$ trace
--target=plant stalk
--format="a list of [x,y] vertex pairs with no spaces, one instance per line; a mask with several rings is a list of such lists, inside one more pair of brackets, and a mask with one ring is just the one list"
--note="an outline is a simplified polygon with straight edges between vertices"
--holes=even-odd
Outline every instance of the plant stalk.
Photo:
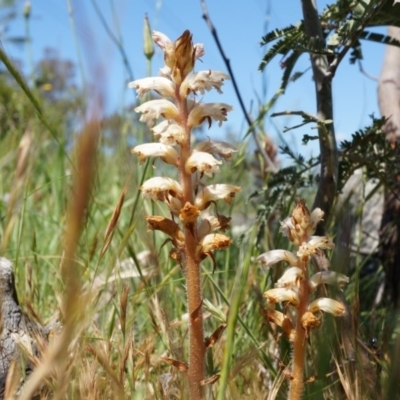
[[[201,383],[205,377],[205,350],[203,327],[202,300],[200,268],[200,264],[196,257],[197,240],[196,227],[196,222],[185,224],[184,232],[185,242],[185,257],[184,264],[187,289],[187,307],[189,315],[189,367],[188,371],[189,389],[189,396],[190,400],[199,400],[203,398],[204,392]],[[188,118],[188,111],[186,99],[181,99],[179,92],[179,85],[176,86],[176,101],[180,114],[181,124],[185,131],[185,140],[180,149],[180,162],[179,167],[181,184],[183,192],[183,205],[188,203],[193,204],[193,189],[192,176],[185,171],[185,164],[190,155],[191,131],[187,124]]]
[[307,310],[309,299],[308,274],[307,265],[308,267],[308,257],[301,261],[299,266],[303,271],[304,275],[304,279],[301,280],[301,284],[299,291],[300,304],[297,310],[298,314],[297,319],[295,340],[293,344],[293,363],[291,381],[289,395],[289,400],[299,400],[302,396],[304,388],[304,373],[305,351],[305,342],[306,340],[305,331],[301,323],[302,317]]

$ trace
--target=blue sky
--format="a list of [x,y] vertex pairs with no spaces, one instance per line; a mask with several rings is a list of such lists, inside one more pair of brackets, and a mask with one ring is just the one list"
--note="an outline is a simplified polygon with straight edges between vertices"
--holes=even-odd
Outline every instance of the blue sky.
[[[257,69],[265,49],[258,45],[264,32],[298,22],[301,18],[300,0],[207,0],[207,6],[225,52],[230,62],[246,106],[255,113],[260,104],[271,98],[279,86],[282,72],[277,58],[262,74]],[[115,37],[121,38],[135,78],[146,77],[146,65],[142,50],[143,15],[148,14],[152,29],[161,31],[174,40],[186,29],[192,30],[194,41],[204,43],[206,53],[197,69],[211,69],[227,71],[202,15],[200,0],[96,0]],[[105,110],[109,112],[125,106],[135,99],[134,91],[126,89],[128,77],[119,52],[106,33],[96,14],[91,0],[71,0],[74,10],[74,17],[78,32],[78,46],[85,60],[87,80],[101,87],[106,99]],[[376,94],[377,83],[359,72],[358,67],[344,59],[334,80],[334,103],[336,130],[339,141],[349,137],[351,133],[369,123],[369,114],[379,115]],[[35,62],[41,58],[45,47],[56,48],[60,57],[77,61],[78,55],[68,13],[68,0],[32,0],[32,13],[30,29],[32,41],[32,52]],[[315,113],[314,87],[310,70],[302,78],[291,84],[276,105],[273,111],[300,110]],[[224,128],[212,128],[216,134],[223,135],[226,129],[237,132],[239,138],[245,133],[247,127],[230,82],[227,81],[222,95],[206,94],[204,101],[222,101],[233,105],[234,110]],[[364,59],[363,65],[370,75],[379,76],[385,46],[363,42]],[[286,133],[286,139],[302,153],[317,152],[316,143],[306,148],[300,144],[303,133],[314,134],[307,126],[298,130]],[[24,36],[25,30],[22,12],[24,1],[18,1],[16,9],[19,15],[9,26],[8,36]],[[274,118],[273,124],[267,117],[266,127],[269,134],[273,137],[286,126],[297,125],[300,119]],[[23,47],[18,48],[4,41],[3,46],[9,54],[22,61],[23,69],[28,70],[27,50]],[[162,66],[162,54],[158,50],[153,60],[153,75],[157,74],[158,68]],[[309,58],[303,55],[295,71],[303,71],[309,67]],[[100,82],[93,70],[100,67],[102,71]],[[317,6],[321,9],[327,2],[319,1]],[[77,68],[77,83],[81,78]]]

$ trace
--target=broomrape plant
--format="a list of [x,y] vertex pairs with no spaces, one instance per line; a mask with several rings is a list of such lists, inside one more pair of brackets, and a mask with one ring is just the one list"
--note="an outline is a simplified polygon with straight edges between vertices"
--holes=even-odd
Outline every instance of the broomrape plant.
[[[257,257],[257,261],[268,267],[284,260],[290,266],[276,283],[274,288],[266,291],[263,296],[267,299],[267,309],[266,314],[269,320],[281,328],[293,346],[293,355],[289,397],[290,400],[297,400],[301,398],[304,385],[304,374],[305,348],[311,329],[319,326],[321,322],[317,316],[323,312],[331,313],[335,316],[343,316],[346,308],[338,301],[323,297],[311,301],[310,297],[320,284],[336,284],[341,286],[349,281],[348,276],[331,271],[321,271],[309,277],[308,266],[312,255],[327,249],[331,249],[335,246],[329,237],[312,236],[324,213],[318,207],[310,213],[303,200],[300,200],[293,211],[291,217],[287,217],[281,224],[281,232],[298,248],[296,255],[286,250],[271,250]],[[298,312],[295,322],[287,315],[275,309],[276,303],[284,303],[294,308]]]
[[228,160],[236,150],[225,142],[208,140],[192,146],[191,130],[206,121],[210,127],[214,120],[220,125],[227,120],[227,113],[233,109],[230,105],[222,103],[202,103],[196,95],[215,89],[220,93],[224,81],[230,77],[222,72],[209,70],[194,72],[195,63],[204,53],[203,44],[193,44],[191,33],[187,30],[174,42],[160,32],[153,32],[153,40],[163,50],[165,65],[160,71],[160,76],[135,80],[128,85],[135,89],[139,97],[152,90],[161,97],[147,101],[134,110],[141,114],[140,121],[145,122],[152,130],[158,142],[141,144],[133,148],[132,152],[137,154],[140,164],[150,157],[159,158],[164,162],[177,168],[179,172],[179,181],[166,177],[157,176],[145,181],[141,187],[143,196],[164,203],[170,212],[171,218],[151,215],[146,217],[149,229],[162,231],[169,236],[168,241],[173,245],[169,256],[182,265],[187,285],[187,304],[189,316],[189,364],[179,363],[179,369],[187,372],[189,383],[189,393],[192,400],[202,398],[205,379],[205,355],[206,347],[203,331],[202,299],[200,264],[206,257],[210,257],[215,265],[214,252],[228,247],[232,241],[228,236],[214,232],[228,228],[230,219],[221,215],[213,216],[209,214],[209,206],[220,199],[230,204],[235,194],[241,190],[239,186],[224,184],[206,185],[205,176],[210,177],[217,173],[223,160]]

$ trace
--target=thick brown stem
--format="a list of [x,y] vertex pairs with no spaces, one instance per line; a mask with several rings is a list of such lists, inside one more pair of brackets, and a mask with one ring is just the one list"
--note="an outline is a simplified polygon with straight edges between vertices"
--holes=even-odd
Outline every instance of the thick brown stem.
[[[386,291],[387,300],[395,307],[399,304],[400,298],[400,270],[399,266],[400,258],[400,224],[399,220],[400,210],[400,174],[391,166],[387,166],[386,177],[389,186],[385,188],[385,197],[383,214],[381,224],[380,247],[380,254],[385,269]],[[378,87],[378,95],[379,105],[382,115],[388,118],[384,128],[387,140],[394,146],[400,142],[400,49],[395,46],[388,46],[386,52]],[[400,41],[400,28],[392,26],[388,27],[388,36]],[[396,154],[400,156],[398,149]]]
[[[336,141],[333,122],[328,124],[320,123],[318,127],[319,136],[321,168],[319,185],[312,209],[319,207],[324,211],[324,221],[328,220],[336,193],[337,180],[338,174],[338,158]],[[311,61],[316,92],[317,112],[317,116],[320,121],[333,120],[332,89],[332,74],[329,73],[329,65],[325,55],[317,54],[311,54]],[[324,40],[315,2],[315,0],[301,0],[303,12],[305,29],[308,36]],[[316,234],[323,235],[324,227],[321,222],[318,226]]]
[[302,326],[301,321],[304,314],[307,310],[309,298],[308,275],[307,267],[308,265],[308,259],[302,260],[299,266],[304,272],[304,278],[301,282],[301,285],[299,289],[299,294],[300,304],[298,308],[298,314],[295,340],[293,344],[293,357],[292,378],[290,386],[289,400],[297,400],[301,399],[304,387],[304,373],[305,351],[305,341],[306,343],[305,331]]
[[[187,302],[189,317],[189,368],[188,372],[190,400],[199,400],[203,398],[203,390],[200,382],[205,379],[205,349],[203,327],[202,300],[200,268],[200,264],[196,259],[197,236],[196,233],[196,222],[185,225],[184,229],[185,243],[184,265],[186,274],[187,294]],[[186,134],[186,141],[181,145],[180,158],[180,171],[181,183],[183,191],[183,204],[189,203],[193,205],[193,189],[192,176],[185,171],[185,165],[187,160],[190,155],[190,129],[187,125],[188,116],[188,112],[186,100],[179,97],[179,85],[176,90],[176,98],[178,107],[180,114],[181,123],[185,130]]]

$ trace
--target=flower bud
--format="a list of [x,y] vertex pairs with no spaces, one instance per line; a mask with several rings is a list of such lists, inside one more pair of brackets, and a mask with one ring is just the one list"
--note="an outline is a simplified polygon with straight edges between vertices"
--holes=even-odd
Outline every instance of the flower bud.
[[31,3],[30,1],[26,1],[24,5],[23,12],[23,14],[26,19],[30,19],[29,18],[31,14]]
[[150,61],[154,54],[154,48],[151,30],[150,25],[147,14],[146,13],[144,21],[143,36],[143,50],[146,57]]
[[175,41],[175,64],[173,67],[173,74],[175,82],[179,84],[183,81],[188,74],[193,70],[195,61],[195,49],[192,40],[192,35],[188,29]]

